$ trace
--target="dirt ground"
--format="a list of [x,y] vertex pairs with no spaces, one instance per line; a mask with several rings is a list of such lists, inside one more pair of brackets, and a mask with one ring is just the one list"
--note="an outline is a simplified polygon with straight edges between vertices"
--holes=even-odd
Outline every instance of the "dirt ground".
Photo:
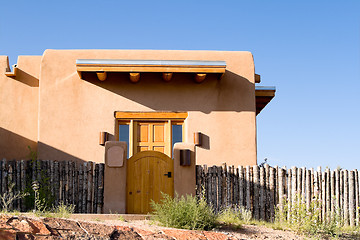
[[215,229],[211,231],[195,231],[161,227],[155,224],[150,220],[123,221],[119,220],[88,221],[56,218],[42,218],[19,216],[0,215],[0,239],[82,239],[134,239],[144,239],[148,240],[153,239],[201,239],[205,240],[250,239],[306,239],[289,231],[274,230],[266,227],[259,226],[245,225],[240,229],[236,230],[228,229]]

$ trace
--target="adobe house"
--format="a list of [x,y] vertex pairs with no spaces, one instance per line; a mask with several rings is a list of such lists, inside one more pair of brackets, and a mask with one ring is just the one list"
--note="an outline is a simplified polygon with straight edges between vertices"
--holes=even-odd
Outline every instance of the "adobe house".
[[150,199],[159,200],[161,191],[172,195],[176,192],[180,195],[195,193],[195,164],[219,165],[225,162],[229,165],[256,165],[256,117],[275,95],[275,89],[271,87],[256,87],[255,84],[260,82],[260,76],[255,73],[253,57],[250,52],[211,51],[120,50],[119,50],[46,50],[42,56],[19,56],[17,64],[10,70],[7,56],[0,56],[0,157],[10,159],[27,159],[29,154],[28,146],[37,151],[38,159],[105,162],[105,175],[104,212],[145,213],[150,210],[149,203]]

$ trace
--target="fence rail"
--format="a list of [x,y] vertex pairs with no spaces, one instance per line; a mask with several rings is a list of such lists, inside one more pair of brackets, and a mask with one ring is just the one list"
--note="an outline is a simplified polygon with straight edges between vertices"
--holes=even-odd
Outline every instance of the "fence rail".
[[196,170],[196,175],[197,195],[204,194],[208,203],[212,205],[215,211],[219,211],[225,207],[242,205],[252,212],[252,218],[269,221],[274,221],[276,206],[281,213],[285,208],[290,209],[298,201],[303,201],[308,209],[312,201],[317,200],[321,206],[321,217],[323,221],[328,219],[336,214],[342,218],[345,225],[357,226],[360,225],[359,212],[359,189],[360,175],[357,170],[350,171],[337,169],[333,171],[327,169],[322,172],[320,166],[316,171],[313,169],[299,168],[293,167],[290,169],[275,167],[270,167],[268,164],[262,167],[256,166],[240,166],[236,168],[233,166],[214,166],[210,167],[197,165]]
[[[39,182],[40,189],[40,196],[45,196],[47,200],[56,206],[62,202],[66,204],[71,204],[75,205],[75,213],[101,213],[103,205],[104,168],[104,164],[99,164],[92,162],[86,162],[80,163],[68,161],[34,160],[9,161],[5,159],[0,161],[0,194],[22,192],[32,192],[31,184],[35,181]],[[33,201],[29,195],[28,197],[22,199],[13,201],[11,205],[9,206],[11,210],[28,211],[33,209]],[[13,184],[13,190],[9,190]]]

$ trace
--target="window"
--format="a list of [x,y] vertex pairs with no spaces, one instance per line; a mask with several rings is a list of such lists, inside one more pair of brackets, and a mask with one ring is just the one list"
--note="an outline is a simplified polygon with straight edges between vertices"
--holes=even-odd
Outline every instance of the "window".
[[130,131],[129,130],[129,123],[122,123],[120,122],[118,126],[118,141],[126,142],[127,144],[127,158],[129,158],[129,149],[130,145],[129,136]]
[[183,142],[183,124],[188,114],[185,112],[115,112],[116,124],[116,139],[127,143],[128,149],[127,157],[130,157],[140,151],[149,150],[154,150],[162,152],[171,157],[173,152],[173,145],[179,142]]
[[175,143],[182,142],[183,142],[183,130],[182,123],[173,123],[172,126],[172,144],[171,143],[172,152],[173,154],[173,148]]

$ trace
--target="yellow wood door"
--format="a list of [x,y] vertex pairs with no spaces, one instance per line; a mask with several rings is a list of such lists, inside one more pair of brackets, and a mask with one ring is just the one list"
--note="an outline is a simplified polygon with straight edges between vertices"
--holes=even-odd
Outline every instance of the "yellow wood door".
[[162,196],[161,192],[170,195],[172,198],[174,194],[173,167],[173,160],[163,153],[155,151],[141,151],[129,159],[127,163],[127,204],[126,202],[127,213],[146,214],[152,211],[150,204],[151,200],[158,202],[161,200]]
[[164,122],[135,122],[135,130],[134,134],[135,138],[134,145],[134,153],[151,150],[161,152],[166,154],[170,156],[171,153],[170,124],[168,121]]

